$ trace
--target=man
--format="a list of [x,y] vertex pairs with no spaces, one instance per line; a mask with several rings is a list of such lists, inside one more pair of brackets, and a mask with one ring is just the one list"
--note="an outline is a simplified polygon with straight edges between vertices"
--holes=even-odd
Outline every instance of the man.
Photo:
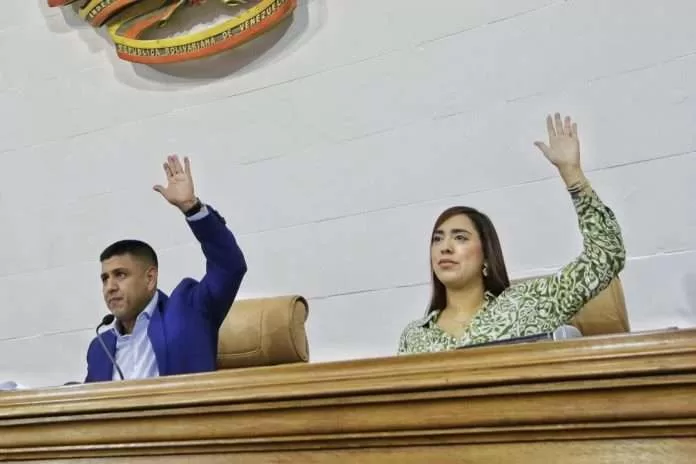
[[[126,379],[133,379],[211,371],[215,371],[219,329],[235,298],[247,269],[244,257],[225,221],[213,208],[200,202],[195,195],[189,160],[185,157],[183,168],[178,156],[169,156],[164,166],[168,183],[166,187],[157,185],[153,188],[185,215],[188,224],[201,245],[206,261],[206,274],[199,282],[191,278],[184,278],[169,296],[157,289],[158,263],[154,250],[144,242],[133,240],[122,240],[107,247],[101,255],[103,295],[109,311],[115,316],[114,328],[102,334],[102,339]],[[120,380],[121,375],[96,337],[90,344],[87,355],[87,374],[85,382]]]

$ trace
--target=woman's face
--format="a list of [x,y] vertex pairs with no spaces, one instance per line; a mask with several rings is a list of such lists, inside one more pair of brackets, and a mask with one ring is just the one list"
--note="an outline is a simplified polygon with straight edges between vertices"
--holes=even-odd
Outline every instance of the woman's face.
[[462,288],[468,285],[473,281],[482,279],[482,271],[484,264],[483,248],[480,237],[473,222],[467,215],[459,214],[447,219],[433,234],[431,246],[431,266],[436,276],[446,287],[451,289]]

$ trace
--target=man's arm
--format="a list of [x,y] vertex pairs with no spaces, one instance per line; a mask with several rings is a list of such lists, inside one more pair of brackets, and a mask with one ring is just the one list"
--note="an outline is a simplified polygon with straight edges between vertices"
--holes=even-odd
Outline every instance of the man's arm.
[[178,208],[185,216],[195,236],[201,245],[206,261],[206,274],[194,288],[192,305],[206,312],[208,317],[219,326],[222,322],[235,298],[247,269],[245,259],[232,233],[226,226],[224,218],[213,208],[200,202],[195,194],[189,159],[185,156],[183,167],[176,155],[169,157],[163,166],[166,174],[168,183],[166,187],[159,185],[154,186],[154,190],[159,192],[167,201]]
[[200,204],[200,210],[191,215],[187,215],[187,220],[194,235],[199,242],[206,260],[206,274],[194,288],[193,294],[194,306],[202,308],[218,326],[222,323],[236,296],[247,269],[245,258],[232,233],[226,226],[224,218],[213,208],[204,204]]

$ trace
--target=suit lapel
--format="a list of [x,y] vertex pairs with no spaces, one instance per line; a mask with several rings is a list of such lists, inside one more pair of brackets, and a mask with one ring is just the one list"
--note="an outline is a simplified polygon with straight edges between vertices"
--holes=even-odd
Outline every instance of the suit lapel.
[[[104,381],[108,381],[113,379],[114,366],[109,358],[102,348],[101,346],[95,353],[98,358],[97,362],[93,364],[96,372],[94,374],[95,379]],[[116,336],[111,329],[100,335],[106,346],[110,354],[115,358],[116,346]]]
[[157,307],[152,316],[148,329],[148,334],[157,362],[159,373],[161,376],[166,375],[169,371],[165,321],[164,320],[164,311],[168,297],[162,292],[158,290],[159,293]]

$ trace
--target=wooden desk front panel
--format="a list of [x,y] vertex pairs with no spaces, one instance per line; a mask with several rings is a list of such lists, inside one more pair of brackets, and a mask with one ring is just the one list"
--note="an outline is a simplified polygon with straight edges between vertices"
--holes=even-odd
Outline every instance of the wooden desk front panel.
[[213,463],[421,463],[562,462],[566,464],[614,462],[679,464],[696,462],[696,331],[676,331],[472,349],[456,352],[345,362],[246,369],[199,375],[21,391],[0,395],[0,461],[112,463],[120,462]]

